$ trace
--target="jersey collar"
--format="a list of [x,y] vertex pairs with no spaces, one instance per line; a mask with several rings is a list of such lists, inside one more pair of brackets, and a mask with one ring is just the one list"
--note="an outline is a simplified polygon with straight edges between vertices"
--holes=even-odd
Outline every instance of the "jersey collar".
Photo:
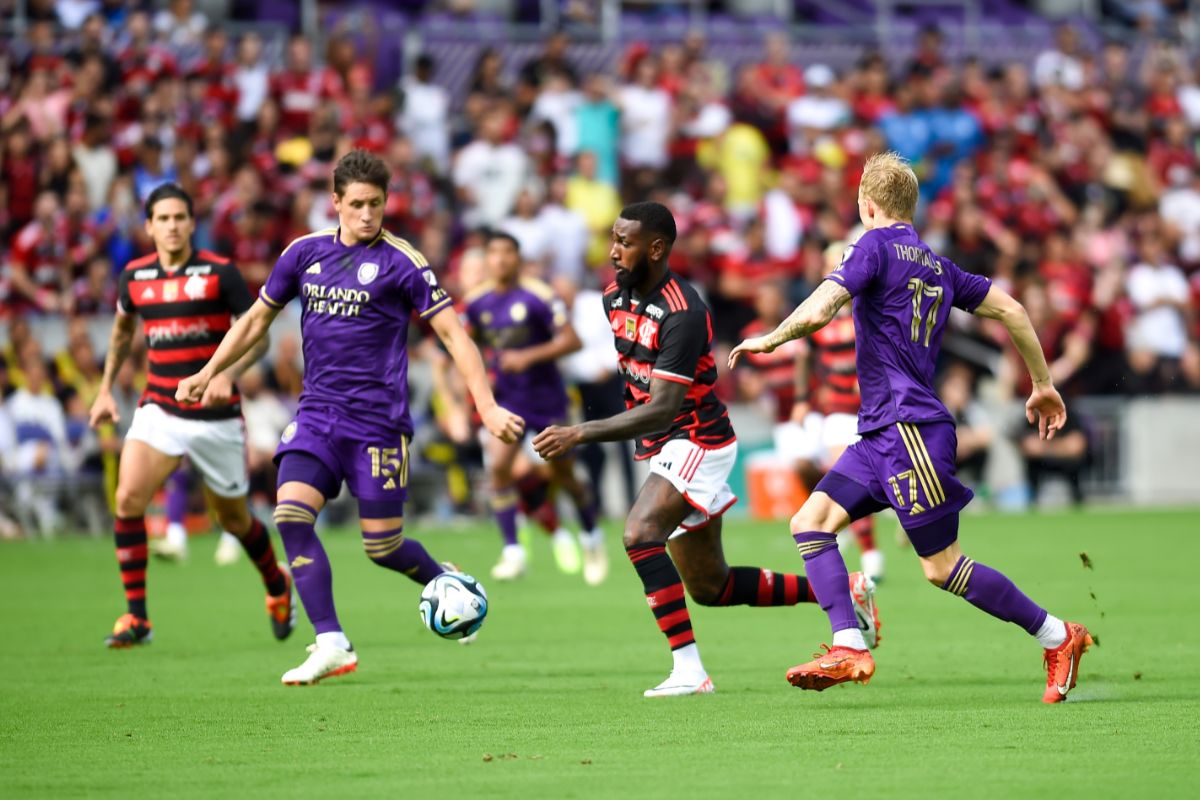
[[340,246],[346,248],[365,246],[366,247],[373,247],[384,238],[386,231],[381,225],[379,233],[370,241],[366,243],[359,243],[349,246],[342,243],[340,239],[340,225],[335,228],[333,236],[333,241]]

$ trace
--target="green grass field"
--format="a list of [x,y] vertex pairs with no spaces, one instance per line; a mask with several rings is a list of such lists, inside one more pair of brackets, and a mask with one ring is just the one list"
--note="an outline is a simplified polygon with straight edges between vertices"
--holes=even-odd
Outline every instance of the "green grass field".
[[[361,657],[359,673],[312,688],[282,687],[278,676],[302,660],[312,632],[305,622],[287,644],[271,640],[256,577],[247,563],[224,569],[212,565],[213,536],[195,540],[188,565],[151,564],[148,588],[157,641],[139,650],[108,652],[100,642],[123,607],[110,543],[81,539],[0,544],[0,615],[6,642],[0,653],[0,797],[146,796],[343,797],[546,797],[792,797],[834,790],[848,797],[1137,797],[1188,794],[1200,752],[1200,629],[1194,618],[1200,523],[1197,512],[1100,512],[965,518],[963,540],[968,553],[1009,573],[1029,594],[1061,616],[1086,622],[1103,643],[1084,659],[1079,686],[1066,705],[1043,707],[1040,651],[1030,637],[923,583],[913,555],[894,546],[890,520],[880,526],[890,571],[880,593],[884,638],[873,683],[808,694],[788,687],[783,673],[829,637],[820,609],[692,608],[698,640],[718,693],[710,696],[645,701],[640,692],[663,678],[671,662],[631,569],[611,537],[614,570],[606,586],[593,589],[553,571],[547,542],[537,542],[531,576],[511,586],[486,582],[498,544],[489,527],[460,532],[414,531],[440,559],[454,559],[484,578],[493,608],[476,646],[440,641],[419,626],[416,585],[365,560],[356,535],[327,535],[342,619]],[[783,526],[737,521],[725,529],[729,561],[793,570],[802,565]],[[1082,567],[1080,551],[1088,553],[1095,569]]]

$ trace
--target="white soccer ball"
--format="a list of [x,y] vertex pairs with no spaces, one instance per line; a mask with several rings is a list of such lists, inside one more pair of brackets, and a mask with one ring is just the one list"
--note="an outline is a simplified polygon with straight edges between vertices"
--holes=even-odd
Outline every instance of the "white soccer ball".
[[437,576],[425,586],[420,596],[419,611],[423,624],[438,636],[449,639],[459,639],[475,633],[482,625],[489,609],[485,590],[475,578],[463,572],[446,572]]

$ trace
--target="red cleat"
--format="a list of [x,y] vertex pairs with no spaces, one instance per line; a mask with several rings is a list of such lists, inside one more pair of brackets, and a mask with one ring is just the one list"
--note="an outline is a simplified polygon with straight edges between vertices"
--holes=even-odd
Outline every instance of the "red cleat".
[[839,646],[831,647],[822,645],[826,652],[822,654],[815,654],[813,661],[793,667],[787,673],[787,681],[795,687],[807,690],[820,691],[837,684],[850,681],[867,684],[874,674],[875,666],[871,653],[867,650],[860,650]]
[[1057,703],[1065,701],[1069,691],[1076,686],[1079,664],[1083,655],[1094,642],[1092,637],[1086,627],[1078,623],[1066,622],[1067,638],[1058,648],[1044,650],[1044,662],[1047,672],[1047,680],[1042,702],[1049,703]]

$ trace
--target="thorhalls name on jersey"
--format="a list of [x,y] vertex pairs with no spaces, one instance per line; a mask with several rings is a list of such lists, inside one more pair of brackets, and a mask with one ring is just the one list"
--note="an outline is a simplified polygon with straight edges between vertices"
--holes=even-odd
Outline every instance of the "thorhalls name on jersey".
[[306,301],[306,310],[310,312],[346,317],[355,317],[360,315],[362,306],[370,302],[371,294],[367,290],[344,287],[330,286],[314,283],[304,283],[301,289]]

